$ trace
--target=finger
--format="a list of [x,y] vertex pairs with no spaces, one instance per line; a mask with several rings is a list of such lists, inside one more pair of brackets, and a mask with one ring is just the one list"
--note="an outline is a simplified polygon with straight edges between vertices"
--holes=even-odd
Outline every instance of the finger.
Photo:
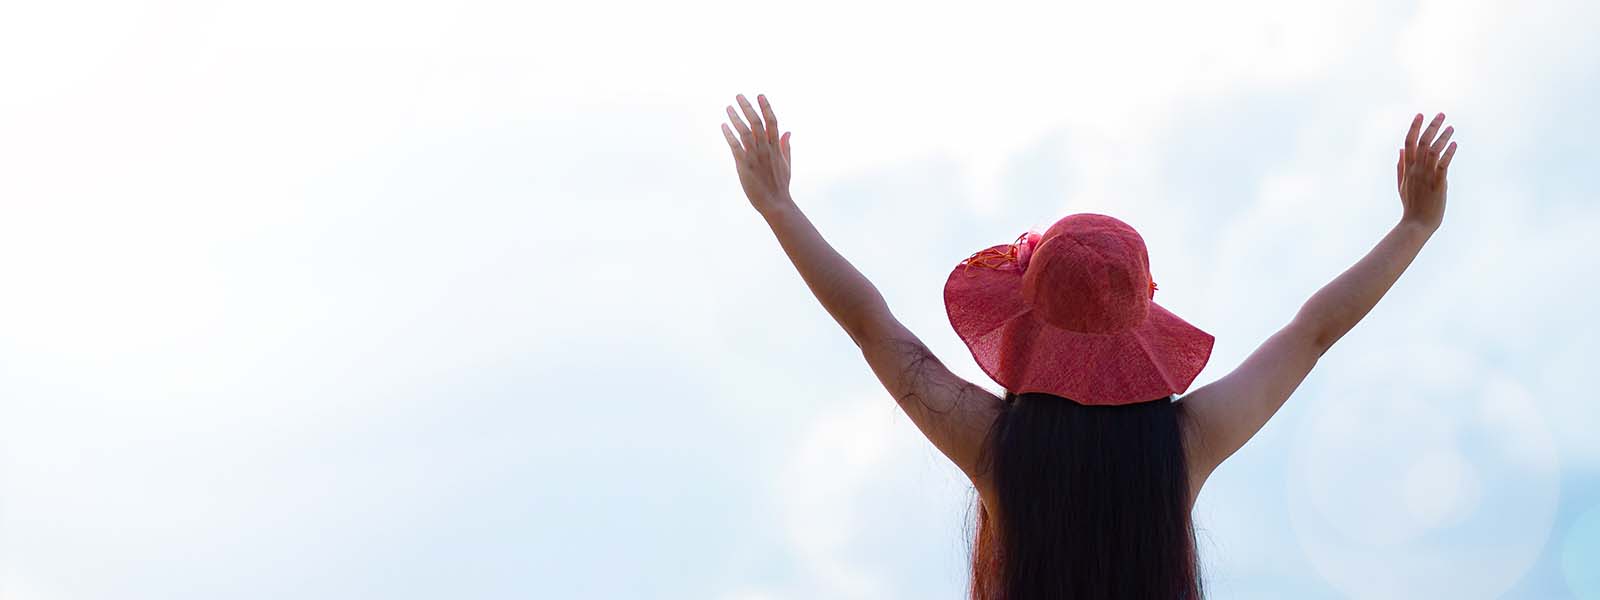
[[773,183],[781,183],[785,175],[787,166],[781,155],[781,150],[776,143],[771,143],[763,142],[762,145],[767,148],[768,156],[767,171],[772,177]]
[[1432,161],[1435,155],[1432,154],[1431,147],[1438,130],[1444,119],[1444,114],[1439,112],[1431,121],[1418,140],[1418,154],[1414,159],[1422,162],[1424,167],[1432,167]]
[[724,123],[721,128],[726,140],[729,145],[735,159],[742,163],[744,160],[744,152],[739,142],[728,125]]
[[773,154],[778,155],[778,160],[773,160],[773,173],[782,174],[786,179],[789,175],[789,157],[787,157],[786,152],[790,152],[784,146],[789,139],[789,134],[784,133],[773,146]]
[[1452,142],[1444,151],[1440,159],[1438,168],[1441,175],[1442,176],[1447,174],[1447,170],[1454,155],[1457,147],[1456,143]]
[[779,126],[774,112],[764,95],[758,95],[758,101],[761,107],[763,116],[765,120],[764,125],[768,134],[768,140],[773,143],[779,142]]
[[760,117],[752,106],[744,96],[741,94],[736,97],[741,109],[748,120],[752,131],[755,137],[759,141],[766,140],[767,136],[765,131],[765,127]]
[[1445,149],[1453,133],[1453,126],[1446,127],[1437,140],[1432,144],[1431,149],[1433,153],[1437,155]]
[[[734,110],[731,104],[726,109],[729,117],[735,128],[743,139],[748,142],[751,135],[751,131]],[[748,144],[745,148],[747,152],[750,150]]]
[[758,94],[758,102],[760,106],[765,135],[761,141],[765,149],[774,181],[782,181],[786,174],[786,166],[781,154],[781,149],[778,145],[779,131],[775,114],[764,94]]
[[752,165],[760,164],[761,160],[754,134],[735,111],[730,104],[726,109],[728,114],[740,136],[744,153],[745,160]]
[[1413,119],[1405,140],[1404,152],[1407,157],[1411,158],[1415,156],[1416,144],[1424,116],[1419,112]]
[[751,141],[746,145],[749,155],[752,159],[752,163],[759,168],[764,168],[770,171],[770,163],[769,148],[766,142],[767,137],[761,118],[743,95],[739,94],[736,98],[742,112],[749,124],[751,131]]

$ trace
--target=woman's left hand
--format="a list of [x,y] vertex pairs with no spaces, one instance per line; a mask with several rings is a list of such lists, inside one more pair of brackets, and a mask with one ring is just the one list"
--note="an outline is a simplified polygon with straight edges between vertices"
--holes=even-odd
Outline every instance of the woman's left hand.
[[722,130],[733,154],[742,186],[753,207],[765,216],[771,210],[791,207],[793,203],[789,193],[790,173],[790,160],[789,131],[780,135],[776,118],[764,95],[758,95],[762,113],[758,114],[741,93],[736,99],[750,125],[745,124],[731,104],[727,108],[728,115],[738,133],[737,138],[727,123],[722,125]]

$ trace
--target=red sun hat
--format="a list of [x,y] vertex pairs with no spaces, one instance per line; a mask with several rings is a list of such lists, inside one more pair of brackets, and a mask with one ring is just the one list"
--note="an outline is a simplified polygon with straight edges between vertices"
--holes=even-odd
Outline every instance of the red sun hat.
[[1146,247],[1141,236],[1129,224],[1104,214],[1082,213],[1065,216],[1041,234],[1029,231],[1012,243],[990,247],[961,261],[949,276],[943,292],[949,321],[987,375],[1012,393],[1046,392],[1087,405],[1120,405],[1163,399],[1185,391],[1209,360],[1215,338],[1153,302],[1156,286],[1152,279]]

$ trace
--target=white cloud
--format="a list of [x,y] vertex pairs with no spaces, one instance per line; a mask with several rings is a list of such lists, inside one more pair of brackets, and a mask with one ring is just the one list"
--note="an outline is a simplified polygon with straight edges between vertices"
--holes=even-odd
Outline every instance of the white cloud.
[[[965,554],[950,553],[961,541],[964,524],[956,518],[969,498],[970,488],[949,463],[935,453],[886,394],[876,394],[814,419],[786,465],[774,475],[774,503],[796,559],[811,581],[786,595],[796,597],[875,598],[919,597],[919,590],[945,590],[962,579]],[[907,574],[896,558],[870,552],[887,535],[896,549],[915,543],[931,547],[908,554],[923,559],[938,558],[940,565],[915,564],[916,571],[948,573],[941,581],[923,581],[913,586],[887,577]]]
[[[1587,30],[1597,8],[1581,2],[1284,5],[1251,0],[1218,5],[827,3],[821,5],[416,3],[32,3],[0,19],[0,165],[0,530],[6,599],[239,595],[251,564],[274,563],[273,582],[303,582],[332,596],[376,582],[387,565],[506,569],[479,580],[496,595],[517,594],[517,557],[546,557],[581,586],[624,594],[626,582],[589,580],[583,557],[562,544],[609,521],[570,507],[616,508],[625,492],[653,499],[610,520],[638,530],[625,557],[668,598],[716,595],[664,557],[685,554],[676,532],[725,518],[773,533],[698,534],[694,549],[748,568],[729,576],[729,598],[953,594],[965,584],[960,520],[967,488],[881,394],[852,395],[874,381],[739,194],[717,126],[734,93],[767,93],[796,137],[796,194],[830,240],[876,280],[899,314],[958,371],[991,388],[949,330],[937,298],[944,271],[967,253],[1073,210],[1115,213],[1145,233],[1164,304],[1219,336],[1217,351],[1198,385],[1227,372],[1313,291],[1366,252],[1396,215],[1391,154],[1412,112],[1443,110],[1460,126],[1447,223],[1384,302],[1338,346],[1291,405],[1212,482],[1201,502],[1216,578],[1230,596],[1275,597],[1328,580],[1348,590],[1340,547],[1297,555],[1290,517],[1354,538],[1465,530],[1504,501],[1538,517],[1555,490],[1514,502],[1497,496],[1508,465],[1535,464],[1557,451],[1562,474],[1600,466],[1599,415],[1581,392],[1597,350],[1583,301],[1593,295],[1593,190],[1584,140],[1600,57]],[[1308,414],[1359,426],[1364,415],[1330,412],[1338,381],[1377,377],[1377,366],[1339,360],[1421,341],[1460,381],[1386,376],[1415,393],[1367,389],[1430,440],[1374,439],[1418,458],[1363,475],[1341,461],[1293,472],[1283,449],[1330,451],[1348,438],[1290,436]],[[1476,404],[1442,425],[1408,400],[1468,384]],[[672,505],[674,487],[750,505],[744,517]],[[319,540],[328,553],[363,553],[369,562],[338,574],[320,572],[303,548]],[[392,546],[478,526],[488,537],[401,556]],[[1472,581],[1497,589],[1531,559],[1520,546]],[[489,528],[524,505],[565,515],[547,527]],[[391,577],[396,595],[434,589],[421,567]],[[165,569],[196,548],[223,549],[192,557],[193,588]],[[572,476],[554,497],[545,482],[500,483],[542,471]],[[1354,503],[1288,502],[1315,484]],[[408,526],[419,536],[379,549],[362,541]],[[1377,516],[1352,509],[1365,492],[1392,494]],[[115,565],[94,583],[73,579],[81,564]],[[1532,544],[1537,518],[1505,536]],[[667,470],[675,451],[702,461]],[[301,512],[271,519],[275,502]],[[1445,433],[1484,433],[1469,444]]]
[[1412,342],[1360,355],[1330,353],[1321,367],[1359,375],[1334,378],[1301,402],[1311,402],[1309,414],[1301,420],[1292,455],[1289,504],[1298,540],[1319,571],[1343,592],[1362,598],[1404,598],[1427,595],[1496,597],[1511,588],[1538,559],[1554,521],[1559,489],[1559,462],[1553,438],[1530,392],[1469,352],[1433,343]]

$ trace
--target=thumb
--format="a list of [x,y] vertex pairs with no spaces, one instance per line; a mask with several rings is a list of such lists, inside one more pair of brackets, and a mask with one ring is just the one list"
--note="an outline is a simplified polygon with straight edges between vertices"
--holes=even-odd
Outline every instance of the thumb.
[[1400,157],[1397,161],[1396,170],[1397,168],[1397,189],[1403,189],[1404,171],[1403,165],[1404,161],[1404,149],[1402,148],[1399,153]]
[[790,161],[790,156],[791,152],[790,145],[790,139],[792,132],[785,132],[782,137],[781,142],[781,148],[783,157],[786,163]]

